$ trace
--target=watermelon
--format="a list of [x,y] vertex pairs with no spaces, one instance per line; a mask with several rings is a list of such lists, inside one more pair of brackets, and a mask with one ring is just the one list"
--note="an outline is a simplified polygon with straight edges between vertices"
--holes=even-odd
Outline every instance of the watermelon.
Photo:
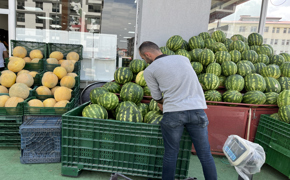
[[139,103],[137,106],[143,117],[145,117],[145,115],[149,112],[149,108],[147,104],[143,103]]
[[226,39],[223,43],[229,52],[230,48],[230,44],[234,41],[233,40],[226,38]]
[[144,78],[144,74],[143,76],[144,72],[145,71],[140,71],[137,75],[135,80],[136,84],[137,84],[144,87],[145,86],[147,86],[146,82]]
[[99,119],[108,119],[108,114],[107,110],[103,107],[97,104],[91,104],[87,106],[83,109],[82,114],[82,116],[85,117]]
[[215,43],[217,42],[213,39],[211,38],[204,40],[204,44],[205,48],[209,48]]
[[161,115],[160,111],[150,111],[145,115],[144,119],[144,123],[148,123],[151,118],[157,116]]
[[206,49],[202,51],[199,58],[199,62],[203,65],[206,66],[213,62],[214,62],[215,58],[215,57],[214,53],[210,50],[208,49]]
[[266,77],[264,78],[266,83],[266,88],[265,92],[273,92],[280,93],[281,89],[280,83],[274,78],[272,77]]
[[263,92],[259,91],[249,91],[245,93],[243,97],[243,101],[241,102],[248,104],[264,104],[266,101],[266,96]]
[[222,98],[224,102],[237,103],[241,103],[243,99],[243,95],[238,91],[234,90],[230,90],[226,91],[224,94],[223,92]]
[[270,63],[269,57],[267,55],[263,54],[258,54],[257,64],[258,63],[263,63],[267,65]]
[[143,88],[144,94],[144,96],[151,96],[151,92],[148,86],[147,86]]
[[281,66],[285,61],[284,57],[280,55],[273,55],[270,59],[270,64],[275,64],[279,66]]
[[257,49],[261,46],[252,45],[254,46],[249,46],[250,50],[253,50],[257,52]]
[[203,65],[201,63],[197,62],[192,62],[191,64],[193,68],[197,75],[201,73],[203,69]]
[[256,63],[258,58],[258,55],[255,51],[251,50],[247,50],[243,51],[241,55],[242,59],[248,60],[249,61],[253,63]]
[[235,41],[234,41],[230,44],[230,48],[231,52],[233,50],[239,50],[237,51],[242,52],[243,51],[245,47],[244,42],[243,42],[239,40]]
[[281,86],[281,91],[288,90],[290,90],[290,78],[288,77],[280,77],[278,80]]
[[175,52],[176,51],[182,47],[183,43],[183,39],[182,37],[178,35],[175,35],[171,37],[167,40],[166,47],[167,47],[171,50]]
[[191,59],[191,56],[188,52],[188,51],[184,49],[180,49],[176,51],[175,54],[178,55],[184,56],[188,58],[190,62]]
[[230,53],[229,53],[226,51],[219,51],[215,53],[215,58],[217,63],[221,64],[226,61],[231,61],[231,57]]
[[268,47],[271,51],[271,55],[275,54],[274,53],[274,50],[272,46],[268,44],[263,44],[262,46]]
[[[210,91],[205,91],[204,95],[207,102],[208,101],[215,101],[220,102],[222,101],[222,97],[221,93],[215,90],[208,90]],[[214,103],[207,103],[210,105],[217,105]]]
[[277,120],[280,120],[278,113],[273,113],[275,114],[271,114],[270,117]]
[[158,116],[153,116],[153,117],[149,119],[148,123],[151,124],[159,124],[163,118],[163,115],[156,115]]
[[203,39],[199,36],[194,36],[190,38],[189,41],[189,45],[190,49],[196,49],[198,48],[203,49],[204,47],[204,43]]
[[124,84],[128,82],[132,81],[133,77],[133,72],[127,67],[121,67],[117,69],[114,74],[114,78],[116,82],[116,83],[120,84]]
[[189,45],[187,41],[183,40],[183,45],[182,43],[181,49],[183,49],[187,51],[190,50]]
[[98,87],[96,88],[92,90],[91,89],[90,95],[90,99],[91,103],[96,104],[98,104],[98,98],[103,94],[109,92],[106,88],[102,87]]
[[160,110],[158,106],[158,103],[153,99],[152,98],[149,104],[149,111],[159,111]]
[[226,40],[226,36],[224,32],[220,30],[216,30],[218,31],[214,31],[211,36],[216,42],[224,42]]
[[263,36],[257,33],[251,33],[248,37],[248,42],[249,46],[255,45],[260,46],[263,44]]
[[219,84],[219,80],[218,76],[214,75],[215,74],[206,73],[204,74],[202,74],[199,78],[200,81],[199,81],[201,85],[204,90],[213,90],[218,88]]
[[260,75],[255,73],[251,74],[250,74],[246,76],[245,77],[245,87],[246,91],[261,91],[261,92],[265,91],[266,87],[266,83],[264,78]]
[[252,69],[251,68],[247,63],[243,62],[238,62],[237,65],[237,74],[238,74],[244,77],[245,76],[252,73]]
[[224,44],[219,42],[215,42],[217,43],[212,44],[212,46],[208,48],[210,49],[214,52],[223,51],[228,51],[228,50]]
[[203,50],[201,49],[194,49],[191,51],[189,51],[189,53],[191,56],[191,61],[195,62],[199,62],[199,60],[201,53]]
[[245,45],[244,51],[245,50],[251,50],[248,44],[244,43]]
[[123,101],[130,101],[135,103],[139,103],[143,98],[144,92],[143,93],[143,88],[139,85],[131,82],[127,82],[122,88],[120,94],[120,99]]
[[138,108],[136,104],[130,101],[123,101],[125,102],[121,102],[120,105],[119,103],[115,110],[115,115],[117,115],[117,114],[120,110],[130,106],[132,106],[136,108]]
[[234,41],[239,40],[245,42],[246,40],[247,39],[243,36],[239,34],[236,34],[232,36],[231,39],[232,40]]
[[130,106],[123,108],[117,113],[116,120],[124,121],[129,122],[143,122],[143,118],[141,113],[138,108],[137,108],[133,106]]
[[263,68],[260,72],[263,77],[275,77],[273,78],[278,79],[280,77],[281,73],[280,68],[279,70],[279,66],[272,64],[274,65],[269,65]]
[[141,71],[145,69],[147,65],[147,63],[143,60],[137,59],[135,59],[131,61],[129,65],[130,70],[134,73],[137,74]]
[[160,49],[163,54],[170,55],[174,55],[176,54],[167,47],[165,45],[164,47],[160,47]]
[[278,97],[279,94],[275,92],[269,92],[265,93],[266,96],[266,100],[265,104],[277,105],[277,101]]
[[280,108],[284,106],[290,105],[290,90],[285,90],[281,92],[278,97],[277,102],[277,103],[279,107]]
[[211,37],[209,33],[207,32],[203,32],[198,35],[199,36],[204,40],[212,38]]
[[247,60],[242,60],[239,62],[244,63],[245,63],[251,67],[252,73],[255,73],[256,71],[255,67],[253,63]]
[[118,83],[114,82],[108,82],[106,83],[102,86],[102,87],[106,89],[110,92],[115,93],[119,93],[121,89],[121,87]]
[[113,93],[109,92],[105,93],[100,96],[99,96],[98,100],[98,104],[105,108],[107,110],[111,110],[115,109],[118,105],[119,104],[119,100],[118,96]]
[[261,70],[265,67],[266,67],[266,64],[262,63],[258,63],[254,64],[256,71],[256,73],[260,74]]
[[221,67],[222,71],[222,73],[224,76],[228,76],[233,75],[237,73],[237,66],[234,62],[230,61],[225,61],[227,62],[222,63]]
[[285,105],[287,106],[280,107],[278,112],[279,118],[280,120],[286,123],[290,123],[290,105]]
[[257,54],[264,54],[268,56],[269,58],[271,55],[271,49],[265,46],[259,46],[256,50]]
[[226,77],[224,76],[219,76],[219,82],[220,82],[219,86],[224,87],[225,86],[224,83],[226,79]]
[[231,55],[231,61],[236,62],[234,63],[238,63],[241,59],[241,53],[237,50],[233,50],[228,53]]
[[290,54],[286,53],[280,53],[281,56],[283,56],[286,62],[290,62]]
[[206,73],[211,73],[217,75],[215,76],[220,76],[221,74],[221,68],[220,64],[216,63],[212,63],[208,65],[206,69]]
[[225,87],[227,90],[231,90],[242,91],[244,88],[244,78],[240,75],[232,75],[228,77],[227,78],[225,82]]

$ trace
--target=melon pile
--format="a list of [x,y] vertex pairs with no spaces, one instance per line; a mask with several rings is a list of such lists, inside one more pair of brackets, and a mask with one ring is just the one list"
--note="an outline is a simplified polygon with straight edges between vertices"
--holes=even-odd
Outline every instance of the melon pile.
[[64,57],[63,53],[62,53],[58,51],[55,51],[51,53],[48,59],[46,59],[46,62],[49,64],[59,64],[66,69],[67,73],[72,73],[74,71],[74,67],[75,63],[79,60],[79,54],[78,54],[75,52],[71,52],[67,54],[66,59],[66,60],[63,59]]

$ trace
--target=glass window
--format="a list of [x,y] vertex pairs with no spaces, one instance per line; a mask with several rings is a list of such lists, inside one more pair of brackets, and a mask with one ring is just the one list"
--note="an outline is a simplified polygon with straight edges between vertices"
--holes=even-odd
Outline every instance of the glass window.
[[60,7],[59,9],[60,5],[59,3],[52,3],[52,12],[60,12]]
[[251,26],[251,32],[257,32],[257,26]]
[[25,14],[23,13],[17,13],[16,15],[18,23],[19,22],[25,22]]
[[239,32],[245,32],[246,28],[245,26],[240,26]]
[[289,45],[290,44],[290,40],[287,40],[286,45]]
[[280,32],[280,28],[277,28],[276,31],[276,33],[279,33]]
[[41,8],[39,9],[43,10],[43,2],[36,2],[36,8]]
[[89,12],[96,12],[100,13],[102,8],[101,5],[89,5]]
[[25,0],[17,0],[17,9],[24,9],[25,4],[24,1]]
[[272,32],[273,33],[275,33],[275,27],[273,27]]
[[288,33],[290,33],[290,27],[288,30]]
[[277,45],[278,43],[278,39],[275,39],[275,41],[274,45]]
[[263,43],[266,44],[267,42],[267,38],[264,38]]
[[285,40],[283,38],[282,43],[281,45],[285,45]]
[[44,14],[35,14],[36,19],[35,17],[35,23],[44,23],[44,21],[46,18]]
[[287,33],[287,28],[284,28],[283,33]]
[[269,26],[265,27],[264,32],[268,32],[269,31],[269,27],[267,27]]
[[273,45],[274,40],[272,38],[270,44]]

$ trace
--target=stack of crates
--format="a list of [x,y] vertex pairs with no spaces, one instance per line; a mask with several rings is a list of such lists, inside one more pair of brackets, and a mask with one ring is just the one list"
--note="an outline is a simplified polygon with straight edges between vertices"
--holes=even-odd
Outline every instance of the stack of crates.
[[20,127],[19,132],[21,135],[21,152],[20,161],[22,164],[41,163],[53,163],[60,162],[61,158],[61,116],[25,116],[24,122]]

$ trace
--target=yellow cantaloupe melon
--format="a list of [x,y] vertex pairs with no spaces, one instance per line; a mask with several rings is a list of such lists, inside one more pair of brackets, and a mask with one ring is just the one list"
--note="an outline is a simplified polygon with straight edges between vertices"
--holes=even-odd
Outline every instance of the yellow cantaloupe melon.
[[24,67],[25,65],[25,61],[23,59],[19,58],[18,59],[14,59],[10,61],[9,61],[8,65],[8,69],[13,72],[17,72],[21,71]]
[[57,86],[51,89],[52,95],[54,95],[56,89],[60,87],[61,86]]
[[41,60],[39,58],[35,58],[31,60],[31,63],[37,63]]
[[50,72],[51,73],[45,73],[42,78],[42,85],[48,87],[48,88],[52,88],[56,86],[58,82],[58,77],[54,74]]
[[67,54],[66,59],[69,60],[73,60],[78,61],[79,59],[79,54],[75,52],[71,52]]
[[14,48],[12,53],[13,55],[14,56],[22,58],[26,57],[27,53],[27,51],[24,47],[20,46],[18,46]]
[[15,83],[14,86],[13,84],[9,90],[9,96],[12,97],[19,97],[23,99],[26,99],[29,95],[30,92],[28,86],[26,84],[22,83]]
[[75,78],[74,78],[71,76],[65,76],[61,79],[60,84],[60,85],[71,89],[75,86]]
[[36,75],[37,74],[39,73],[35,71],[32,71],[28,73],[34,78]]
[[54,93],[54,97],[57,102],[64,100],[65,100],[69,101],[71,98],[71,94],[72,90],[66,87],[59,87],[59,89],[58,87]]
[[7,95],[4,95],[0,96],[0,107],[5,107],[6,100],[7,101],[10,97]]
[[18,72],[17,75],[18,76],[24,73],[28,73],[27,74],[31,71],[26,70],[22,70]]
[[53,72],[58,78],[58,79],[62,79],[63,77],[67,75],[67,72],[65,68],[63,67],[56,67]]
[[50,90],[50,89],[45,86],[41,86],[37,88],[36,91],[38,95],[52,95],[51,91]]
[[63,59],[63,54],[62,53],[58,51],[55,51],[51,53],[49,57],[51,58],[55,58],[55,59],[59,60]]
[[6,87],[7,88],[11,87],[14,83],[15,85],[16,80],[16,76],[15,73],[11,72],[13,73],[8,72],[4,73],[2,71],[1,80],[1,85]]
[[29,55],[31,59],[38,58],[38,59],[42,59],[43,57],[43,55],[41,51],[37,49],[36,50],[32,50]]
[[32,76],[30,74],[26,73],[23,73],[19,75],[16,79],[16,83],[23,83],[27,85],[29,87],[30,87],[34,84],[34,80]]
[[66,60],[62,62],[61,67],[64,67],[67,71],[69,73],[73,72],[74,68],[74,64],[73,61],[69,60]]
[[74,78],[78,76],[76,73],[68,73],[67,76],[72,76]]
[[48,64],[58,64],[58,60],[55,58],[49,58],[46,60]]
[[55,99],[53,98],[49,98],[43,101],[44,108],[45,107],[54,107],[54,106],[56,103]]
[[60,60],[58,61],[60,65],[61,65],[63,61],[66,61],[62,59],[63,60]]
[[0,93],[8,93],[8,89],[4,86],[1,85],[0,88]]
[[27,63],[30,63],[32,59],[30,57],[26,57],[22,59]]
[[15,107],[19,104],[18,103],[25,101],[24,100],[23,98],[15,97],[11,97],[6,101],[5,106],[6,107]]
[[7,73],[11,73],[15,74],[15,73],[9,70],[5,70],[0,73],[2,74]]
[[43,102],[37,99],[33,99],[29,101],[28,100],[28,105],[32,107],[44,107]]
[[65,107],[67,104],[68,103],[70,102],[66,100],[63,100],[58,102],[53,106],[56,107]]
[[[18,59],[20,57],[12,56],[9,58],[9,61],[14,59]],[[22,59],[21,57],[20,59]]]

